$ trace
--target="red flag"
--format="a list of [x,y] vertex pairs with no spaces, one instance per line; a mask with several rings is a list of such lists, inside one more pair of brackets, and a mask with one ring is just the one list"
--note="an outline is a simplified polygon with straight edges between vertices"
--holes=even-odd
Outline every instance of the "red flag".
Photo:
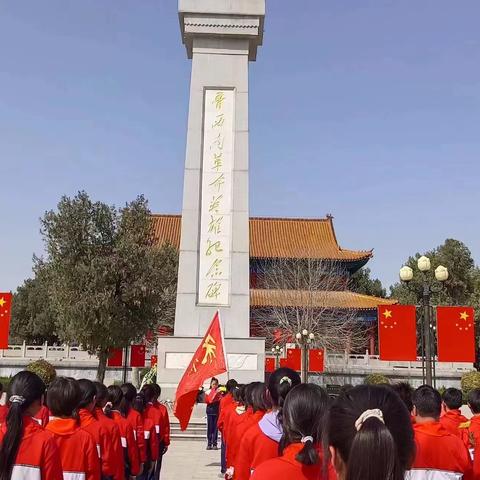
[[384,305],[378,307],[378,321],[379,341],[380,359],[387,361],[415,361],[417,356],[416,353],[416,307],[412,305]]
[[131,345],[130,360],[130,366],[133,367],[141,367],[141,368],[145,367],[145,354],[146,350],[145,345],[141,344],[139,345]]
[[156,366],[158,363],[158,356],[156,355],[151,355],[150,362],[151,360],[151,367]]
[[316,373],[322,373],[324,370],[324,349],[309,349],[309,371]]
[[11,304],[12,296],[11,292],[7,292],[1,293],[0,291],[0,349],[8,349],[9,332],[11,315]]
[[274,372],[276,368],[275,369],[276,365],[275,358],[271,357],[266,357],[265,360],[265,372],[270,373]]
[[470,307],[437,307],[437,326],[438,348],[438,360],[441,362],[475,362],[475,326],[474,309]]
[[286,358],[280,360],[280,366],[289,368],[296,371],[301,371],[301,349],[293,348],[295,349],[287,349],[287,354]]
[[178,418],[182,431],[187,428],[199,389],[205,380],[212,377],[227,372],[227,367],[225,351],[219,314],[217,311],[200,345],[194,355],[177,388],[174,410],[174,415]]
[[110,349],[110,352],[107,364],[108,367],[121,367],[123,364],[123,350],[125,350],[121,348],[118,348],[114,349]]

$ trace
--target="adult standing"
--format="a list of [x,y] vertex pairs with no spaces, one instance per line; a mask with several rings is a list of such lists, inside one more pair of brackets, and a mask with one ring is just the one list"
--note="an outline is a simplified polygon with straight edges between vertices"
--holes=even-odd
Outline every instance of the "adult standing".
[[219,390],[219,383],[217,378],[213,377],[210,383],[210,388],[205,393],[207,420],[207,450],[218,450],[218,426],[217,426],[221,396],[221,392]]

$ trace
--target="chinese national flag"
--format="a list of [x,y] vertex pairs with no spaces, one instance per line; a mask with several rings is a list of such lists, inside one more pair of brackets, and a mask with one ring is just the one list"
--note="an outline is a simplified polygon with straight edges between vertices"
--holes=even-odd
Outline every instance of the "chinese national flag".
[[145,345],[141,344],[142,345],[131,345],[131,349],[130,362],[131,367],[138,367],[142,368],[145,367],[145,354],[146,350]]
[[12,295],[10,292],[0,293],[0,349],[8,349],[9,332],[11,315],[11,305]]
[[437,307],[437,326],[438,348],[438,361],[443,362],[475,362],[475,326],[474,309],[470,307]]
[[416,353],[416,307],[413,305],[384,305],[378,307],[378,323],[379,341],[380,359],[387,361],[415,361],[417,356]]
[[324,349],[309,349],[309,371],[315,373],[322,373],[324,370]]
[[212,377],[227,372],[226,356],[219,314],[217,311],[202,341],[194,355],[177,388],[174,409],[174,415],[178,418],[182,431],[187,428],[199,389],[203,384],[205,380]]
[[286,358],[280,360],[280,366],[283,367],[289,368],[296,371],[301,371],[301,349],[293,348],[295,349],[287,349],[287,353]]
[[156,355],[151,355],[151,360],[150,358],[151,363],[151,367],[153,367],[157,365],[158,363],[158,356]]
[[121,367],[123,364],[123,350],[125,350],[121,348],[117,348],[115,349],[110,349],[110,352],[107,364],[109,368],[110,367]]
[[275,358],[270,357],[266,357],[265,360],[265,372],[270,373],[274,372],[275,371],[275,367],[276,365]]

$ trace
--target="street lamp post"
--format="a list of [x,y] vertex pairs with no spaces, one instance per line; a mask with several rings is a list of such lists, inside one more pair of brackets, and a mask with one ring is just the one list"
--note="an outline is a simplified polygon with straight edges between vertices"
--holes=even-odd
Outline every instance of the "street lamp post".
[[280,366],[280,358],[283,354],[283,348],[277,345],[271,349],[273,356],[274,354],[275,360],[275,369],[278,369]]
[[[432,338],[431,332],[432,326],[430,311],[431,307],[430,302],[432,292],[438,291],[437,285],[442,285],[448,278],[448,271],[446,267],[438,266],[435,270],[435,279],[438,283],[430,280],[427,274],[431,268],[431,263],[429,257],[423,256],[417,260],[417,268],[422,274],[422,281],[423,285],[422,294],[422,303],[423,311],[421,328],[422,332],[422,344],[423,358],[425,369],[425,384],[432,386],[433,382],[433,365]],[[400,270],[400,280],[406,283],[410,282],[413,278],[413,269],[407,266],[403,266]]]
[[307,383],[308,379],[308,351],[312,344],[315,338],[314,333],[310,332],[306,329],[303,329],[302,332],[298,332],[295,337],[297,342],[301,349],[301,379],[302,383]]

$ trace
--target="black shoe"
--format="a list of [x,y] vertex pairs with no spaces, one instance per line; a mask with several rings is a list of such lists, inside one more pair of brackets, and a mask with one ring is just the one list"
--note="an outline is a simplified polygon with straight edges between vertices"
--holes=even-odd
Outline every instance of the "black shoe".
[[218,446],[216,445],[214,445],[214,447],[213,445],[211,449],[214,450],[218,450]]
[[210,445],[208,445],[206,449],[207,450],[212,450],[213,447]]

